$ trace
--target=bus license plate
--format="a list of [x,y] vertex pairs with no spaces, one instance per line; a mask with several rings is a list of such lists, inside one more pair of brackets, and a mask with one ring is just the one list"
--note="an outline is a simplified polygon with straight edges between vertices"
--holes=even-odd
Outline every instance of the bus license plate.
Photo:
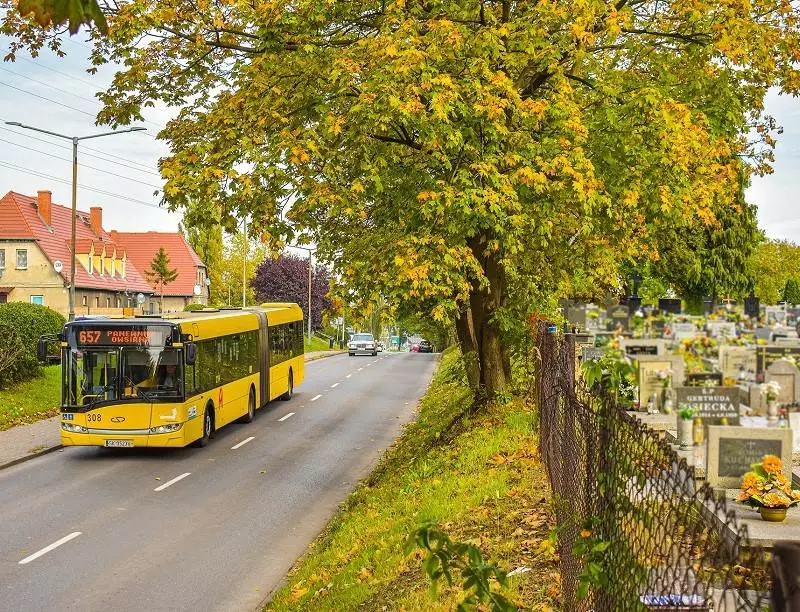
[[133,440],[105,440],[105,447],[133,447]]

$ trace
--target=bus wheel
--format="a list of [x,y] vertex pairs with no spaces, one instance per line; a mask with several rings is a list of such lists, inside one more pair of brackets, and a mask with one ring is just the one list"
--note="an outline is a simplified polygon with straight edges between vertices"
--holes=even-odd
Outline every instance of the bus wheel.
[[254,420],[255,410],[256,410],[255,403],[255,390],[251,387],[249,395],[248,406],[248,411],[242,418],[241,416],[240,422],[245,423],[250,423]]
[[214,423],[213,407],[210,403],[206,408],[203,419],[203,435],[197,442],[197,447],[203,447],[207,446],[213,433]]
[[288,401],[292,399],[293,395],[293,373],[290,369],[288,380],[288,390],[281,396],[281,400]]

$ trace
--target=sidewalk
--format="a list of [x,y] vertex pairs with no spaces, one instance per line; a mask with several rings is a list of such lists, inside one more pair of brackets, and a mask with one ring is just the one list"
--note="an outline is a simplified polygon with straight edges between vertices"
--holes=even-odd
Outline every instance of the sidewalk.
[[[60,417],[57,416],[30,424],[16,426],[4,431],[0,431],[0,469],[5,468],[46,453],[51,452],[60,448]],[[335,350],[310,352],[305,354],[305,361],[313,361],[345,352]]]

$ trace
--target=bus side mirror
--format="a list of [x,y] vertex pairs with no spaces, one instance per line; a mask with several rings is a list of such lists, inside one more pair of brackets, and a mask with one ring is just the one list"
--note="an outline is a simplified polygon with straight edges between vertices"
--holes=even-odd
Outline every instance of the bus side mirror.
[[185,361],[187,365],[194,365],[196,361],[197,348],[195,342],[190,342],[186,344],[186,352]]
[[39,361],[43,362],[47,361],[48,353],[48,342],[44,337],[40,337],[38,341],[37,348],[37,356]]

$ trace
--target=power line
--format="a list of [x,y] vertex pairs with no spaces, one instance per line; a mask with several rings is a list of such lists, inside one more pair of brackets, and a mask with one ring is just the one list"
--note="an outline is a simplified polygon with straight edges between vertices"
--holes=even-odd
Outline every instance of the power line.
[[[112,155],[105,152],[82,145],[81,148],[81,154],[88,157],[95,158],[108,163],[126,167],[138,172],[150,174],[160,178],[161,175],[157,172],[150,169],[145,165],[123,157],[115,156],[130,163],[115,161],[90,153],[84,152],[87,150],[95,151],[107,155]],[[63,144],[32,135],[26,132],[22,132],[10,129],[4,126],[0,125],[0,129],[27,138],[61,149],[70,150],[72,146]]]
[[0,70],[25,79],[54,90],[94,104],[102,106],[99,100],[85,97],[74,93],[64,89],[59,88],[51,84],[9,69],[5,67],[0,67]]
[[[80,167],[94,170],[108,174],[137,183],[149,187],[156,189],[161,189],[161,187],[156,185],[146,183],[137,179],[123,175],[107,170],[86,164],[81,164]],[[51,153],[17,143],[6,139],[0,138],[0,142],[4,142],[12,145],[18,147],[44,155],[66,162],[72,162],[71,159],[58,156]]]
[[0,85],[2,85],[18,91],[41,99],[86,115],[95,118],[96,114],[74,107],[35,93],[0,81]]
[[[84,185],[79,185],[80,188],[86,190],[109,196],[114,198],[128,201],[140,205],[164,211],[168,210],[163,207],[127,196],[120,195],[100,188]],[[29,175],[34,175],[64,184],[71,185],[71,181],[63,179],[44,173],[24,168],[0,159],[0,166],[25,173]]]
[[[97,83],[92,83],[87,80],[78,78],[78,77],[24,57],[15,57],[15,60],[21,60],[69,78],[72,81],[77,81],[85,84],[92,88],[94,91],[98,91]],[[82,96],[66,91],[24,75],[12,71],[4,68],[5,71],[44,85],[61,92],[67,93],[76,97],[93,102],[102,106],[102,103],[97,100],[91,100]],[[159,130],[164,129],[166,125],[144,119],[143,122],[147,123],[159,128]],[[8,48],[0,47],[4,52],[9,53]],[[157,138],[151,134],[146,134],[153,139]],[[25,92],[35,96],[32,92]]]

